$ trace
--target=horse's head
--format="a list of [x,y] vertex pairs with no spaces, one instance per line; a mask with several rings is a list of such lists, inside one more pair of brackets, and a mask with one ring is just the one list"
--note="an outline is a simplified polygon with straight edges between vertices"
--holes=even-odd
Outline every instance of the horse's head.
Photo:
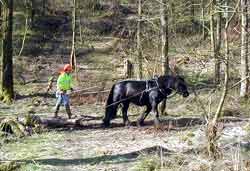
[[169,93],[170,95],[172,91],[172,90],[176,91],[176,92],[184,97],[190,96],[189,95],[188,88],[187,84],[183,78],[179,76],[162,76],[160,77],[159,77],[158,81],[161,87],[165,89],[165,91]]
[[184,97],[188,97],[189,95],[188,88],[187,84],[183,78],[179,76],[176,76],[175,81],[174,85],[175,84],[174,88],[177,92],[177,93],[182,95]]

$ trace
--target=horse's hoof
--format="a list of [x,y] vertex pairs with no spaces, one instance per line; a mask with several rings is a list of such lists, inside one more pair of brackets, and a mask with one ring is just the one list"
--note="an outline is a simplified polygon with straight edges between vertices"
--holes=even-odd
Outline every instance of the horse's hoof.
[[131,122],[128,121],[124,123],[125,128],[126,127],[130,127],[131,126]]
[[102,126],[106,128],[110,127],[110,123],[104,120],[103,121]]
[[137,122],[137,126],[140,127],[145,125],[144,122],[145,121],[138,120]]

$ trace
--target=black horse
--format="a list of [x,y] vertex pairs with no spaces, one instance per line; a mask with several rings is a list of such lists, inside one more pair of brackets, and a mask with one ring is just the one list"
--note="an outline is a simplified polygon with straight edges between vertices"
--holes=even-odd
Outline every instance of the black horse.
[[105,116],[103,120],[104,126],[107,127],[110,125],[110,121],[116,117],[117,110],[119,105],[122,104],[122,109],[123,121],[125,125],[129,124],[127,113],[130,103],[140,106],[146,106],[146,112],[142,113],[137,122],[139,125],[143,125],[144,120],[151,111],[152,109],[154,116],[154,122],[156,127],[160,126],[159,125],[159,116],[157,107],[160,102],[165,99],[174,91],[175,91],[185,97],[189,96],[189,93],[187,89],[187,85],[185,81],[182,77],[178,76],[166,76],[161,76],[150,80],[143,81],[133,80],[127,80],[119,82],[113,85],[107,100],[106,107]]

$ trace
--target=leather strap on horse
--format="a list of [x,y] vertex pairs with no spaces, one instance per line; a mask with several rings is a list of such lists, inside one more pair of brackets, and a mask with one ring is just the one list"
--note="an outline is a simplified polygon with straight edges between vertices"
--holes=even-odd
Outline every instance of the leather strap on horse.
[[154,80],[157,86],[157,87],[162,95],[166,97],[167,97],[166,93],[163,93],[166,91],[164,89],[160,88],[158,81],[158,77],[156,77],[152,80]]
[[143,98],[144,93],[149,91],[149,80],[146,80],[146,86],[145,90],[141,93],[140,100],[140,104],[141,102],[142,97]]

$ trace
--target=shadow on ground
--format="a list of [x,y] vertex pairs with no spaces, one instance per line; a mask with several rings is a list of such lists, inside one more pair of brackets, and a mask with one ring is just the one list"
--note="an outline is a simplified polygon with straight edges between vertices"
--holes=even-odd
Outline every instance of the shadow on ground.
[[141,154],[152,154],[161,155],[162,153],[167,154],[171,152],[171,151],[167,149],[160,146],[151,146],[153,147],[146,148],[136,151],[128,153],[123,154],[109,155],[104,155],[95,157],[87,158],[67,159],[51,158],[47,159],[27,160],[19,160],[15,162],[20,162],[28,164],[31,163],[37,163],[41,165],[63,166],[78,165],[84,165],[88,164],[93,165],[104,163],[111,164],[127,163],[135,161]]

